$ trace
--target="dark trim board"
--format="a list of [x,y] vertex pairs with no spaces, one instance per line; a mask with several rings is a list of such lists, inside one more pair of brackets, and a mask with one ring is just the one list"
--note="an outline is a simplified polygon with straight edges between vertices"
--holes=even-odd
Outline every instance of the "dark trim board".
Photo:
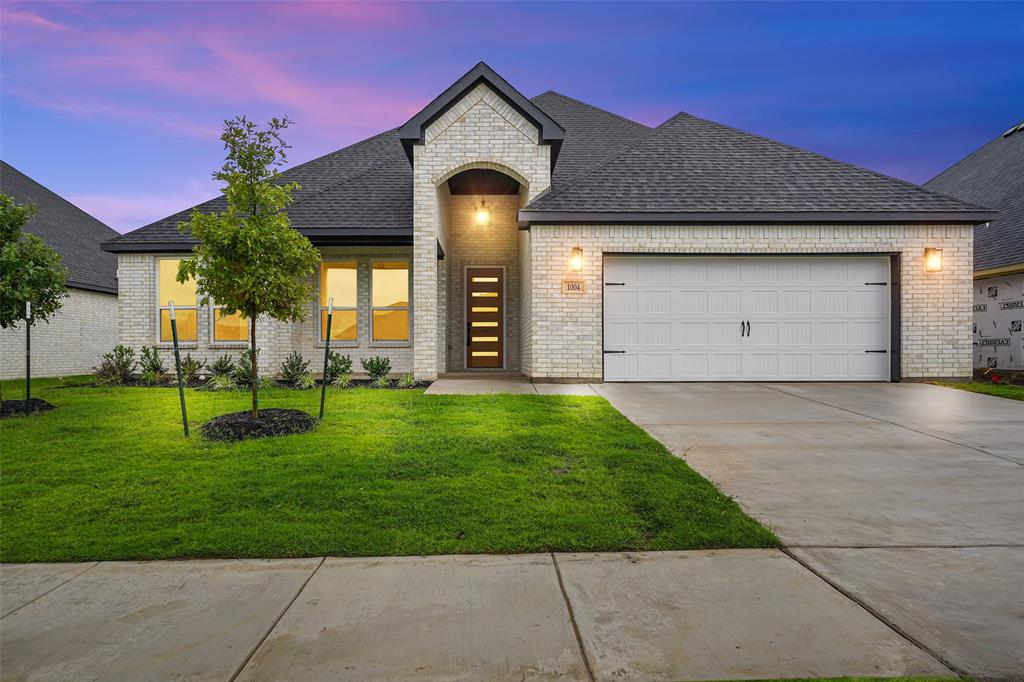
[[[363,229],[338,228],[313,231],[309,232],[299,231],[310,239],[314,246],[388,246],[413,244],[413,232],[411,228]],[[196,242],[190,240],[151,242],[121,242],[115,241],[101,243],[102,250],[110,252],[131,252],[174,253],[191,251]]]
[[864,212],[836,211],[802,212],[771,212],[761,211],[739,212],[602,212],[580,211],[550,211],[523,209],[518,214],[519,227],[526,228],[534,224],[589,224],[683,225],[704,224],[754,225],[817,224],[967,224],[976,225],[996,219],[997,213],[989,211],[940,212],[906,212],[886,211]]
[[897,383],[902,381],[901,364],[902,322],[901,277],[901,253],[890,253],[890,260],[890,382]]

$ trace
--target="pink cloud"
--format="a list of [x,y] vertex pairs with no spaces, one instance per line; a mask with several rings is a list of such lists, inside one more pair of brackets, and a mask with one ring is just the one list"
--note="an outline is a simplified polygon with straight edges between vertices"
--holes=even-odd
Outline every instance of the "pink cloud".
[[[4,24],[9,27],[10,25],[42,29],[50,31],[68,31],[73,30],[68,26],[58,22],[47,19],[33,12],[22,10],[13,9],[6,6],[1,6],[3,11],[0,11]],[[5,40],[10,36],[5,32]]]
[[219,191],[213,181],[200,182],[194,180],[159,192],[125,194],[105,194],[91,193],[71,194],[66,198],[73,203],[119,232],[123,233],[148,224],[208,200],[218,195]]

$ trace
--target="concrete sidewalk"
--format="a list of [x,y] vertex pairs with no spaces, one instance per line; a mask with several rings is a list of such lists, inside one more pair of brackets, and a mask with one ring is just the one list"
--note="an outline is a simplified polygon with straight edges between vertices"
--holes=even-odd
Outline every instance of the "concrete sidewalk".
[[0,667],[5,680],[159,680],[183,678],[203,680],[672,680],[921,675],[950,676],[950,670],[786,554],[775,549],[621,554],[561,554],[338,559],[136,562],[72,564],[4,565],[0,570],[0,599],[2,603]]

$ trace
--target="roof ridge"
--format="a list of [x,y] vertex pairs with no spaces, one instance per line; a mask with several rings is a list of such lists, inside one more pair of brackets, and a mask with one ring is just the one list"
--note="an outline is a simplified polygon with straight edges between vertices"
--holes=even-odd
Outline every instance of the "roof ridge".
[[562,194],[585,179],[590,177],[614,161],[622,157],[653,136],[668,123],[684,113],[682,111],[653,128],[647,128],[647,133],[640,136],[637,140],[626,147],[619,153],[611,156],[603,162],[598,164],[555,192],[542,195],[536,201],[539,203],[553,198]]
[[650,126],[628,118],[620,114],[602,108],[592,104],[564,94],[552,89],[550,89],[538,95],[534,99],[541,97],[547,94],[553,94],[564,98],[598,112],[610,115],[623,121],[650,130],[655,129]]
[[1017,128],[1024,125],[1024,119],[1020,123],[1013,126],[1007,131],[992,138],[975,148],[964,156],[922,184],[924,185],[933,182],[962,164],[963,164],[973,157],[1001,139],[1005,139],[1016,133],[1011,132]]
[[[862,171],[879,178],[897,183],[924,194],[938,194],[942,196],[946,196],[905,180],[831,157],[817,152],[715,121],[691,114],[681,110],[679,113],[667,120],[662,125],[683,116],[723,129],[782,146],[788,149],[811,155],[815,157],[839,164],[855,170]],[[964,210],[990,210],[984,207],[977,206],[954,197],[949,197],[964,205]]]

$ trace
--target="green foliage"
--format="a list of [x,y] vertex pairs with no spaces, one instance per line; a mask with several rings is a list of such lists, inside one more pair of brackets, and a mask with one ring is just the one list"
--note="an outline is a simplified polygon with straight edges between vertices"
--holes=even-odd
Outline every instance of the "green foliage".
[[402,389],[410,389],[416,387],[416,382],[413,375],[409,373],[407,373],[400,376],[396,383],[396,387]]
[[330,382],[331,385],[338,388],[349,388],[353,386],[353,382],[350,373],[342,373],[334,377]]
[[280,365],[280,373],[283,379],[291,383],[297,384],[302,377],[309,373],[310,362],[305,360],[301,354],[293,350]]
[[128,382],[135,371],[137,366],[134,349],[118,343],[111,352],[103,355],[100,365],[94,371],[94,375],[98,383],[106,385],[122,385]]
[[374,388],[384,389],[391,388],[391,383],[387,376],[383,375],[384,376],[378,376],[370,380],[370,386]]
[[311,372],[306,372],[296,379],[295,382],[296,387],[300,389],[310,389],[316,386],[315,378]]
[[211,372],[216,376],[232,376],[236,369],[235,363],[230,356],[225,354],[225,355],[219,357],[215,362],[210,365]]
[[67,296],[66,279],[69,273],[62,265],[59,254],[38,237],[23,231],[23,227],[36,211],[35,205],[17,205],[11,197],[0,193],[0,328],[10,328],[25,319],[26,301],[31,303],[33,321],[45,321],[62,306],[63,298]]
[[[235,366],[232,377],[239,386],[251,387],[256,376],[251,357],[253,351],[244,351],[240,356],[238,363]],[[258,349],[256,352],[258,359]]]
[[381,379],[386,381],[391,369],[390,360],[386,357],[375,356],[370,358],[365,358],[361,360],[361,364],[364,370],[369,376],[371,381]]
[[344,374],[351,374],[352,364],[352,360],[350,356],[344,355],[344,356],[333,350],[328,350],[328,357],[325,381],[331,383],[338,377]]
[[168,378],[166,373],[152,369],[143,371],[142,380],[147,386],[155,386],[165,384]]
[[214,374],[208,384],[208,388],[213,391],[224,391],[233,390],[236,386],[233,377],[229,374]]
[[[200,305],[219,304],[225,314],[240,312],[251,321],[262,315],[283,321],[299,321],[305,319],[313,290],[310,280],[320,259],[319,254],[307,238],[291,227],[285,208],[292,202],[292,192],[299,187],[296,183],[280,183],[277,167],[285,163],[287,146],[280,134],[291,124],[287,118],[273,118],[264,129],[243,117],[225,121],[222,136],[227,160],[212,176],[221,182],[227,204],[226,211],[205,214],[195,209],[189,220],[180,224],[179,229],[197,240],[193,257],[181,261],[177,278],[182,282],[195,278]],[[252,379],[252,414],[258,413],[257,381]],[[253,378],[258,376],[258,363],[254,357],[251,362]],[[254,353],[257,341],[253,329],[249,339]]]
[[182,380],[187,384],[192,383],[198,380],[198,376],[206,364],[202,361],[193,358],[189,352],[182,360],[180,364],[182,376]]
[[144,375],[148,373],[159,374],[166,374],[167,370],[163,360],[160,358],[157,346],[148,347],[144,346],[141,350],[140,369]]

